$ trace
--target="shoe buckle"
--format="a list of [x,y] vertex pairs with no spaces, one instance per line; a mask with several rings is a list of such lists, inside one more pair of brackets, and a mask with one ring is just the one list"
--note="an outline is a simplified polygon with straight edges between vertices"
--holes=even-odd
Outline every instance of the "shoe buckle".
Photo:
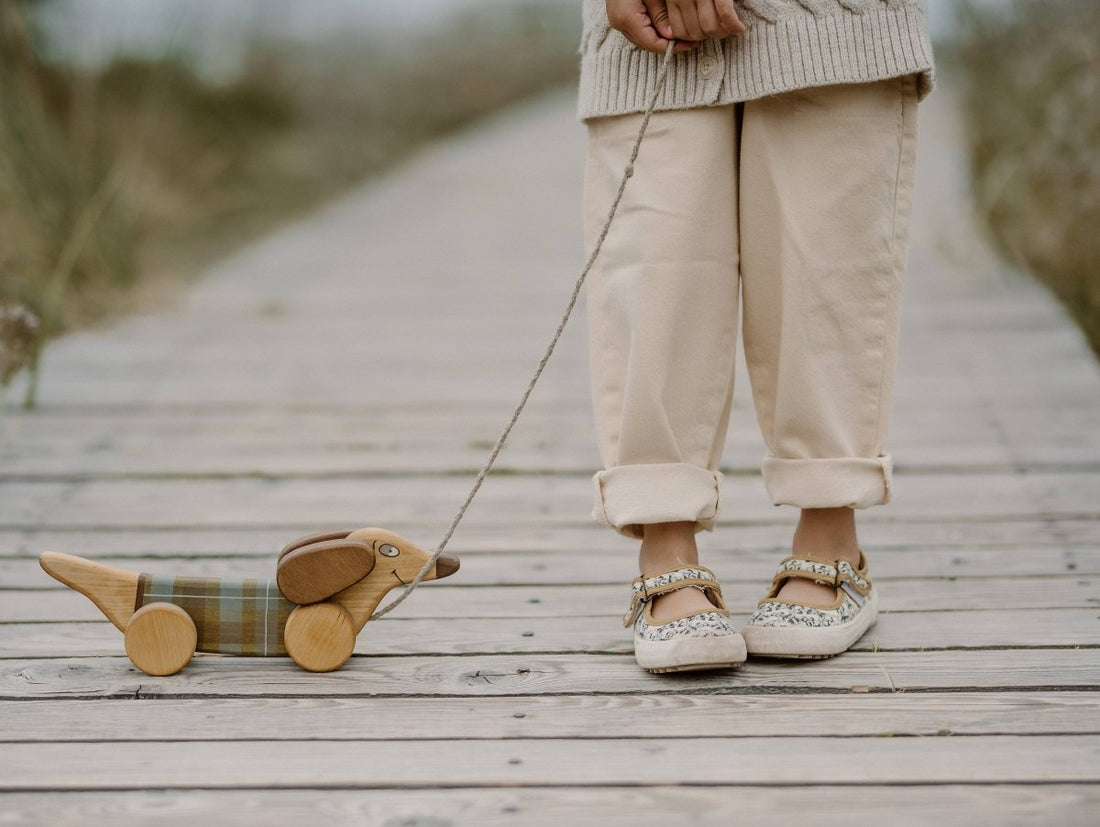
[[643,579],[633,591],[629,608],[623,619],[623,626],[628,627],[635,621],[641,608],[649,598],[648,592]]

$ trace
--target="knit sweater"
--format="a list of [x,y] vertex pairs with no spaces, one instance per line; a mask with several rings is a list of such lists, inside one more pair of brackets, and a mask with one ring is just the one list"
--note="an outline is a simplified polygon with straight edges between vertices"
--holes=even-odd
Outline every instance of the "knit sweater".
[[[924,0],[737,0],[736,7],[747,32],[720,40],[708,40],[696,49],[675,55],[657,105],[658,111],[735,103],[806,87],[834,84],[868,82],[917,73],[920,97],[930,93],[935,75]],[[584,0],[584,25],[581,48],[581,74],[578,108],[581,119],[644,111],[656,80],[661,56],[641,50],[609,26],[604,0]]]

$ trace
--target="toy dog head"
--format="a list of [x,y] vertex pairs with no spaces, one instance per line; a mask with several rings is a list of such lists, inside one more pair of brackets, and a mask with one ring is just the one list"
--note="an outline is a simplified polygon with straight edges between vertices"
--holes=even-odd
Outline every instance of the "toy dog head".
[[[369,576],[390,581],[385,584],[391,588],[410,583],[432,556],[398,534],[379,528],[364,528],[358,530],[312,535],[298,539],[286,546],[280,554],[277,567],[277,582],[280,590],[287,599],[297,604],[309,604],[326,600]],[[459,569],[459,561],[455,558],[442,555],[424,577],[427,581],[449,576]]]

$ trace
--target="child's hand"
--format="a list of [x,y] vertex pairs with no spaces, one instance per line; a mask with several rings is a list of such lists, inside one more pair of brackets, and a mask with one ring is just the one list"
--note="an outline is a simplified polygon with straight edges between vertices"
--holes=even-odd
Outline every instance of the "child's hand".
[[720,39],[735,34],[744,34],[745,27],[734,10],[733,0],[605,0],[610,25],[621,33],[631,42],[645,50],[663,54],[670,40],[678,41],[674,51],[679,52],[696,48],[704,38]]

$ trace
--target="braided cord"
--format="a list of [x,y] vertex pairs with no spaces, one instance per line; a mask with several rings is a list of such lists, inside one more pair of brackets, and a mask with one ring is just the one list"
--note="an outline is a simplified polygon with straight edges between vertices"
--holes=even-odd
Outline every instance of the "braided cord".
[[600,252],[610,229],[629,180],[634,175],[634,166],[643,138],[665,82],[673,53],[674,42],[670,42],[662,59],[657,79],[633,145],[629,159],[599,236],[575,284],[559,324],[510,419],[495,444],[466,497],[437,548],[415,577],[393,601],[373,613],[371,619],[378,619],[392,611],[418,587],[441,556],[504,446],[514,426],[518,420],[553,353],[578,300],[582,287]]

